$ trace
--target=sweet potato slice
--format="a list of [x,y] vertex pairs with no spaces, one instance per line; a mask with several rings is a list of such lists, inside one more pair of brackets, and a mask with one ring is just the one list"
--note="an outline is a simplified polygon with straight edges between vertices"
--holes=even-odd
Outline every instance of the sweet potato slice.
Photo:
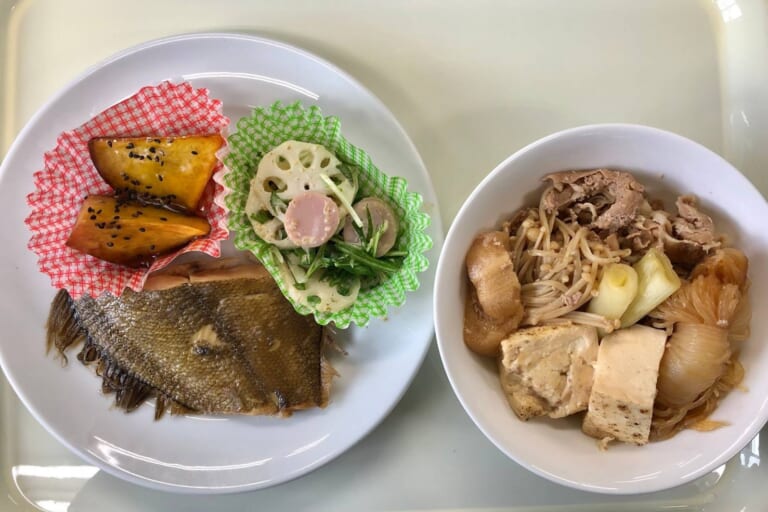
[[89,149],[92,161],[103,179],[119,192],[130,191],[148,203],[176,206],[189,211],[195,211],[216,164],[216,151],[224,144],[223,137],[214,135],[171,137],[96,138],[89,141]]
[[132,267],[149,266],[156,257],[168,253],[185,245],[194,239],[209,234],[210,226],[206,220],[199,217],[177,213],[160,207],[121,202],[113,196],[91,196],[85,199],[73,228],[67,241],[69,247],[107,261]]

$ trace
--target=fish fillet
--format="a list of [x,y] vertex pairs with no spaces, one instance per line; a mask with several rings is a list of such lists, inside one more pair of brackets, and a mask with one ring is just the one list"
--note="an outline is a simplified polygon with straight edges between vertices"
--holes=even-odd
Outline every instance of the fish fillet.
[[77,358],[85,364],[94,363],[104,392],[115,392],[118,407],[131,411],[151,396],[156,398],[156,418],[161,417],[166,409],[173,413],[290,415],[293,410],[327,406],[334,371],[323,355],[324,331],[311,318],[299,315],[285,299],[266,270],[260,265],[240,263],[223,268],[202,268],[195,265],[183,265],[151,277],[142,292],[126,291],[120,298],[105,294],[97,298],[85,297],[75,301],[62,289],[54,299],[48,321],[48,347],[55,346],[61,354],[74,343],[85,342]]

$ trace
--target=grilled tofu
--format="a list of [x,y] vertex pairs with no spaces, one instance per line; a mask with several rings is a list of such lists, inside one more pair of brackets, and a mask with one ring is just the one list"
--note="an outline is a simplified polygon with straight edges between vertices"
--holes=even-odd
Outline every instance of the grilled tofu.
[[667,337],[664,331],[641,325],[637,325],[611,333],[603,338],[598,352],[593,385],[588,408],[582,427],[586,434],[599,439],[613,439],[639,445],[647,444],[649,438],[659,367]]
[[596,328],[588,326],[565,325],[561,326],[541,326],[518,330],[501,342],[500,373],[502,387],[514,412],[523,420],[545,415],[554,418],[564,417],[587,408],[593,377],[592,365],[597,357],[598,341]]

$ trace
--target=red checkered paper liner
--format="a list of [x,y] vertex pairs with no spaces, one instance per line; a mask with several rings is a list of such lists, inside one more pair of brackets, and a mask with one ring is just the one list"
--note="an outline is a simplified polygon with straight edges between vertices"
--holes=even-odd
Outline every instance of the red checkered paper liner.
[[80,127],[60,134],[56,147],[44,155],[44,168],[34,174],[35,191],[27,196],[27,202],[32,211],[25,221],[32,233],[28,246],[38,257],[38,268],[51,278],[52,285],[58,289],[65,288],[75,300],[84,295],[98,296],[106,291],[118,297],[125,288],[140,291],[149,273],[163,268],[181,254],[196,251],[215,257],[220,257],[220,241],[229,237],[226,222],[227,213],[223,205],[224,188],[220,183],[224,168],[219,160],[213,177],[200,202],[200,209],[212,227],[209,235],[194,241],[175,252],[159,258],[148,268],[130,268],[104,261],[65,246],[86,195],[113,194],[113,189],[102,179],[91,160],[88,147],[89,140],[96,137],[167,136],[220,134],[226,139],[229,119],[223,115],[220,101],[210,98],[206,89],[195,89],[188,83],[175,84],[163,82],[156,86],[144,87],[136,94],[110,107]]

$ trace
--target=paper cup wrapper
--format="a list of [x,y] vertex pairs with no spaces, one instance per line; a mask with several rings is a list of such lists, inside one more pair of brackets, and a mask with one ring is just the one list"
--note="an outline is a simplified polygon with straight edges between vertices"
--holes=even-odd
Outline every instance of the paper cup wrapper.
[[[363,327],[374,317],[385,318],[389,306],[398,307],[405,303],[407,293],[419,287],[418,274],[428,268],[428,260],[423,253],[432,247],[432,241],[425,231],[430,222],[429,216],[421,210],[422,198],[419,194],[407,191],[407,182],[403,178],[387,175],[378,169],[366,152],[347,141],[342,134],[340,120],[335,117],[325,117],[316,105],[305,109],[299,102],[287,105],[278,102],[269,107],[254,109],[251,116],[239,119],[237,130],[228,140],[228,155],[223,158],[228,170],[224,176],[224,182],[229,191],[224,200],[229,212],[229,227],[234,234],[235,248],[252,252],[269,271],[286,297],[300,314],[313,314],[317,322],[322,325],[333,323],[340,328],[347,328],[351,322]],[[390,278],[373,288],[361,291],[353,305],[334,313],[314,311],[291,298],[282,265],[271,245],[256,235],[245,211],[251,181],[264,154],[288,140],[320,144],[336,155],[344,163],[359,169],[359,187],[363,195],[381,197],[394,207],[400,222],[399,245],[407,251],[402,267]]]
[[181,254],[196,251],[215,257],[220,256],[220,241],[228,237],[226,210],[223,203],[224,187],[219,183],[225,167],[219,162],[200,202],[200,209],[212,227],[209,235],[195,240],[177,251],[160,257],[148,268],[130,268],[105,261],[70,248],[66,243],[85,197],[98,194],[112,195],[113,189],[102,179],[91,160],[88,147],[89,140],[96,137],[182,136],[218,133],[226,138],[230,120],[223,115],[220,101],[210,98],[206,89],[194,89],[189,83],[175,84],[164,82],[156,86],[144,87],[136,94],[108,108],[78,128],[59,134],[56,147],[44,155],[44,168],[34,174],[34,191],[26,197],[31,211],[25,222],[32,233],[28,246],[37,256],[39,270],[50,277],[52,285],[58,289],[66,289],[75,300],[83,295],[98,296],[106,291],[118,297],[127,288],[140,291],[149,273],[165,267]]

